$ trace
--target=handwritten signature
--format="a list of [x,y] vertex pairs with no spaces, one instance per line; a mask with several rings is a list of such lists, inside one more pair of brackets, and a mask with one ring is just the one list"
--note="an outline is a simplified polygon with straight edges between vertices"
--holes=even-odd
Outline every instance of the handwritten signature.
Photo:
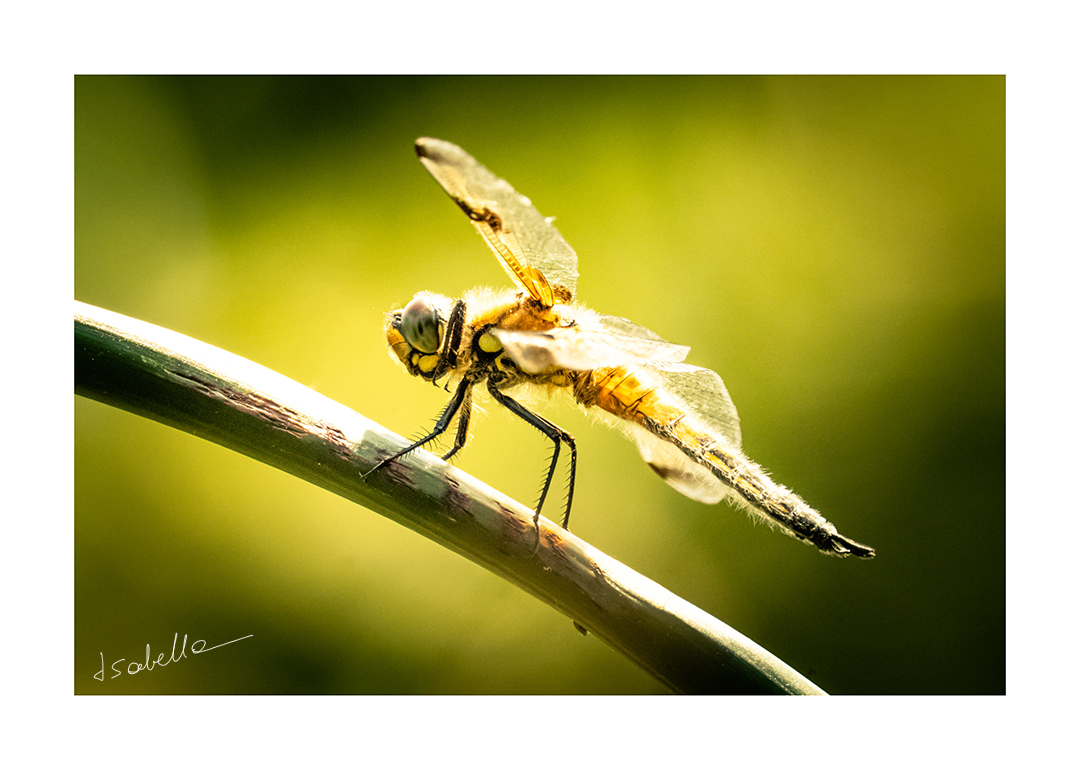
[[[176,653],[178,633],[174,633],[173,648],[167,661],[163,653],[159,654],[156,659],[151,660],[151,648],[147,643],[145,663],[129,662],[126,668],[127,674],[132,675],[137,674],[142,671],[151,671],[156,667],[162,667],[187,657],[188,637],[186,633],[178,656]],[[124,673],[116,667],[128,659],[122,658],[113,662],[110,667],[114,674],[107,678],[105,675],[106,667],[103,653],[98,653],[101,657],[101,670],[93,675],[95,679],[103,682],[107,679],[115,679]],[[196,640],[191,643],[191,652],[195,655],[207,652],[211,650],[249,638],[254,635],[248,635],[211,647],[206,647],[206,640]]]

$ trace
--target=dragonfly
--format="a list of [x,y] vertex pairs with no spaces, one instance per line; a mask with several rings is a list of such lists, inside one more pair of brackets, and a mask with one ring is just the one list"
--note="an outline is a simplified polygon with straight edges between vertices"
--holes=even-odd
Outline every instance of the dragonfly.
[[452,142],[424,137],[414,144],[421,163],[467,216],[516,285],[517,291],[472,290],[458,300],[428,292],[419,293],[403,308],[389,313],[384,328],[391,355],[411,374],[453,393],[431,432],[377,464],[378,469],[437,439],[458,419],[452,445],[442,458],[449,461],[468,441],[475,393],[482,392],[549,438],[555,446],[533,519],[537,526],[564,445],[569,453],[569,480],[562,526],[567,529],[574,493],[578,449],[572,435],[527,407],[529,394],[568,395],[587,410],[594,410],[634,440],[643,459],[665,482],[686,496],[708,505],[727,500],[778,529],[833,556],[870,558],[876,551],[846,537],[792,491],[774,482],[760,466],[743,454],[739,416],[722,379],[713,371],[683,363],[690,348],[668,342],[647,328],[620,317],[599,314],[575,303],[578,257],[549,218],[543,217],[530,201]]

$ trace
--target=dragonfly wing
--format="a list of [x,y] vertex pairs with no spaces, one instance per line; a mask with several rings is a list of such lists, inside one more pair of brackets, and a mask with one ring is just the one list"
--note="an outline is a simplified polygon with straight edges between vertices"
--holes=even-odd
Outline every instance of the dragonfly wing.
[[595,323],[587,326],[611,333],[628,337],[633,337],[644,340],[666,343],[666,340],[652,331],[625,318],[603,314],[597,314]]
[[431,138],[420,138],[416,143],[416,151],[423,165],[469,217],[516,283],[534,298],[550,307],[555,301],[570,302],[576,290],[577,272],[577,255],[549,220],[542,216],[527,197],[518,193],[510,184],[496,176],[455,144]]
[[722,379],[713,371],[687,364],[651,363],[648,368],[658,376],[667,392],[677,401],[685,406],[706,428],[710,428],[736,449],[741,449],[741,429],[738,413]]
[[[648,371],[667,395],[667,401],[678,406],[694,419],[695,426],[711,435],[717,445],[737,450],[741,448],[741,434],[738,414],[720,377],[710,370],[685,364],[651,362],[640,368]],[[621,424],[624,431],[636,444],[643,459],[668,484],[684,495],[703,503],[716,504],[731,492],[709,469],[695,461],[676,446],[636,424],[624,420]]]
[[644,461],[669,485],[687,497],[706,504],[716,504],[723,500],[730,490],[705,467],[693,461],[672,444],[662,440],[644,429],[629,422],[621,422],[622,429],[635,443]]
[[689,348],[658,340],[651,340],[605,331],[583,330],[573,326],[539,331],[494,329],[490,331],[499,341],[508,355],[525,371],[536,374],[553,367],[574,370],[588,370],[604,367],[637,365],[655,361],[666,362],[677,362],[686,357]]

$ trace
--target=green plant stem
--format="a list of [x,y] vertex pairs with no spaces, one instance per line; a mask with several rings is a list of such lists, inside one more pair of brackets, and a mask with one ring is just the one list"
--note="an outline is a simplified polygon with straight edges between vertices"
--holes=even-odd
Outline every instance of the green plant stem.
[[158,421],[219,444],[276,467],[392,519],[487,568],[567,615],[573,622],[621,652],[675,691],[694,693],[772,693],[821,694],[821,690],[771,654],[721,622],[543,518],[536,528],[530,511],[434,456],[420,450],[365,477],[379,462],[407,442],[346,407],[255,363],[174,332],[83,303],[75,302],[75,393]]

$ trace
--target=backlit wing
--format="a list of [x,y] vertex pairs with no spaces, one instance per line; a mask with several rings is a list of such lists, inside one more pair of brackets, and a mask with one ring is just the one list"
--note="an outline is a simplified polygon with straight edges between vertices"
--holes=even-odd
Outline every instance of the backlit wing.
[[667,363],[663,364],[650,364],[649,369],[659,377],[663,386],[679,404],[683,405],[707,427],[719,434],[736,449],[741,449],[741,429],[738,413],[722,379],[713,371],[692,365]]
[[651,331],[625,319],[613,316],[599,315],[586,329],[576,326],[536,331],[493,329],[490,333],[497,338],[509,356],[525,371],[538,374],[551,366],[574,370],[589,370],[603,367],[626,366],[655,362],[681,362],[689,352],[689,348],[667,342]]
[[671,443],[662,440],[634,423],[620,419],[617,423],[622,432],[634,441],[642,458],[667,484],[687,497],[706,504],[716,504],[722,501],[729,492],[729,488],[717,478],[705,467],[693,461]]
[[[685,364],[663,364],[651,363],[644,367],[653,373],[669,395],[672,401],[697,418],[701,426],[709,431],[718,443],[722,441],[736,450],[741,449],[741,431],[737,411],[720,377],[710,370]],[[635,424],[624,421],[619,426],[637,445],[640,455],[666,483],[684,495],[703,503],[714,504],[724,499],[729,489],[705,467],[695,462],[679,449]]]
[[518,193],[504,180],[497,177],[462,149],[452,143],[432,138],[420,138],[416,143],[416,150],[422,164],[468,216],[515,282],[534,299],[549,307],[558,302],[572,301],[576,288],[578,257],[551,222],[539,213],[528,198]]

